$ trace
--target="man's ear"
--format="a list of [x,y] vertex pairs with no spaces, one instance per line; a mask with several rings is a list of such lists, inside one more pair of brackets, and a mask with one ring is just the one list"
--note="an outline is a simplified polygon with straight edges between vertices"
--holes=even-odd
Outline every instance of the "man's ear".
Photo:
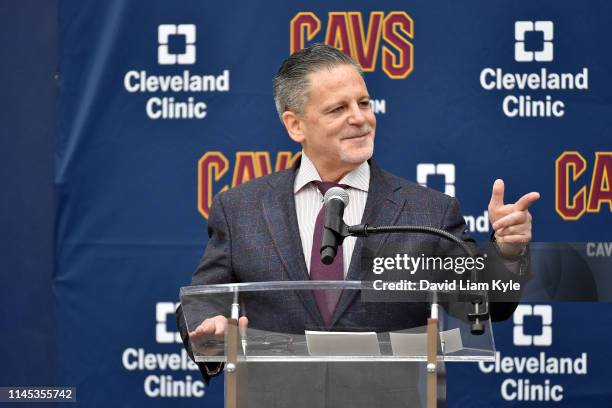
[[285,111],[282,115],[283,122],[291,139],[296,142],[301,144],[304,140],[303,130],[303,126],[301,121],[297,114],[291,111]]

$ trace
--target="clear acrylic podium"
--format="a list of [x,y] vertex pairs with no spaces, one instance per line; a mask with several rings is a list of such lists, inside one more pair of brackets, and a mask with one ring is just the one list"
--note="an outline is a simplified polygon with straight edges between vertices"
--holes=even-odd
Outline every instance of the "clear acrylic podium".
[[[431,315],[431,292],[422,292],[417,296],[394,296],[389,292],[378,290],[372,282],[348,281],[278,281],[182,287],[179,293],[187,328],[190,333],[207,318],[222,315],[229,319],[224,336],[209,335],[189,339],[195,361],[215,368],[224,363],[225,377],[225,406],[230,408],[287,406],[334,407],[384,406],[389,407],[419,406],[419,382],[426,377],[426,401],[428,407],[433,407],[445,397],[443,362],[494,361],[495,348],[492,327],[489,320],[480,321],[484,328],[484,334],[473,335],[467,314],[470,304],[457,301],[457,294],[434,294],[441,306]],[[340,297],[331,327],[324,324],[317,312],[313,291],[335,291]],[[245,331],[238,327],[239,316],[245,316],[250,320]]]

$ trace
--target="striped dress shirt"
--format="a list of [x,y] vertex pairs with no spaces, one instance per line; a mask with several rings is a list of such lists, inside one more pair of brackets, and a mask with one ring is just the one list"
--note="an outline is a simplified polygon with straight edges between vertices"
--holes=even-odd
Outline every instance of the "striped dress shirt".
[[[302,150],[301,163],[294,182],[294,195],[298,224],[305,262],[309,272],[315,222],[318,214],[323,205],[323,196],[312,181],[322,181],[314,165]],[[350,186],[346,189],[349,196],[349,205],[345,208],[343,220],[347,225],[358,225],[362,219],[367,199],[370,177],[370,168],[368,162],[364,162],[344,176],[338,183]],[[355,245],[356,237],[347,237],[343,242],[343,261],[344,277],[346,277]]]

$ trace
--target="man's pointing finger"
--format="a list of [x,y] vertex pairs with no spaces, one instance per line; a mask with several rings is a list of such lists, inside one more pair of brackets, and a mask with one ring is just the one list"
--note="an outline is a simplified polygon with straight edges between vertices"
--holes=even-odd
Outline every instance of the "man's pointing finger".
[[517,210],[522,211],[526,210],[532,204],[540,198],[540,194],[537,192],[530,192],[521,197],[515,204],[517,208]]

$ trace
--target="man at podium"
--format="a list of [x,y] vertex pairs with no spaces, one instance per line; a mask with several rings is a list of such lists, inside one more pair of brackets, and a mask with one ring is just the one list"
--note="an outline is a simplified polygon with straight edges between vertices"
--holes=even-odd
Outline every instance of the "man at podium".
[[[360,264],[364,238],[347,237],[339,247],[337,256],[330,265],[323,265],[319,252],[324,211],[322,197],[330,187],[339,186],[347,192],[349,201],[344,213],[344,221],[349,225],[364,223],[371,225],[427,225],[440,228],[473,245],[456,199],[385,172],[372,158],[375,138],[376,118],[370,106],[370,98],[360,66],[350,57],[328,45],[316,44],[292,54],[282,63],[274,79],[274,99],[278,114],[290,138],[302,146],[301,159],[290,169],[253,180],[215,196],[208,220],[209,240],[203,257],[193,277],[192,285],[201,285],[256,281],[358,280],[362,277]],[[336,330],[358,324],[380,330],[390,330],[396,323],[406,327],[423,325],[429,312],[422,303],[407,303],[384,316],[356,316],[350,311],[354,304],[341,296],[321,300],[313,296],[310,302],[298,297],[268,300],[264,315],[241,317],[240,326],[265,325],[267,330],[298,332],[305,329]],[[489,205],[489,216],[494,230],[495,250],[490,254],[504,264],[509,275],[524,276],[528,267],[527,245],[531,239],[532,218],[527,208],[540,197],[538,193],[528,193],[514,203],[504,204],[504,181],[495,180]],[[311,376],[325,378],[350,399],[350,406],[360,406],[370,399],[372,392],[380,391],[380,398],[400,401],[397,406],[413,406],[414,400],[409,391],[402,398],[390,397],[397,389],[395,382],[406,383],[416,371],[398,365],[359,369],[347,363],[336,366],[330,364],[313,366]],[[189,337],[223,335],[228,321],[224,315],[210,316],[189,334],[180,307],[177,311],[177,321],[186,347],[190,352]],[[417,252],[439,244],[438,240],[417,235],[387,235],[366,238],[371,246],[401,244]],[[514,311],[514,305],[499,304],[490,310],[493,320],[505,319]],[[198,364],[206,381],[221,371],[220,364]],[[299,398],[294,394],[287,397],[287,405],[299,406]],[[286,378],[283,389],[291,389],[290,380]],[[322,406],[334,406],[328,399]],[[305,406],[312,406],[312,399]]]

